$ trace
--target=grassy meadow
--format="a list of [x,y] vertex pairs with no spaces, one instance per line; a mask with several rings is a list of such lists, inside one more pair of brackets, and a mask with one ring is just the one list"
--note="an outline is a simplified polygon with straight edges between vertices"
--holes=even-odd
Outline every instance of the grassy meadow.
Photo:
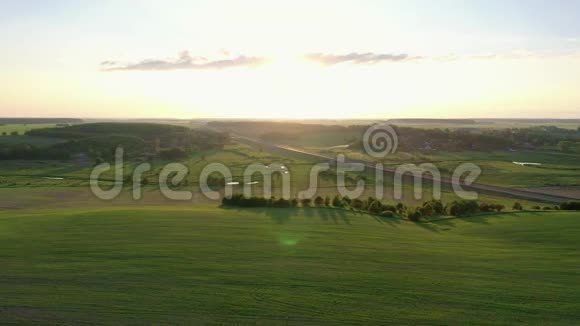
[[576,212],[530,212],[497,214],[416,224],[395,219],[379,219],[369,215],[334,209],[257,209],[239,210],[210,207],[183,208],[166,206],[141,208],[10,210],[0,212],[0,312],[4,323],[98,323],[119,324],[134,323],[286,325],[323,324],[484,324],[570,325],[578,322],[580,293],[577,289],[580,277],[577,272],[580,229],[577,222],[580,217]]
[[[480,202],[505,205],[508,212],[457,218],[425,219],[419,224],[396,218],[384,218],[355,211],[330,208],[298,208],[224,209],[198,192],[201,169],[211,163],[222,163],[232,171],[235,192],[242,192],[244,168],[253,163],[280,163],[290,171],[292,195],[308,188],[310,168],[317,161],[284,151],[230,141],[222,147],[192,151],[178,161],[190,170],[183,183],[173,188],[194,192],[192,201],[169,201],[159,192],[157,182],[162,168],[172,160],[135,158],[124,161],[124,180],[130,178],[135,167],[148,161],[153,168],[143,175],[147,181],[142,200],[134,201],[128,183],[119,197],[111,201],[98,200],[89,190],[89,176],[97,161],[87,156],[62,160],[1,160],[0,173],[0,317],[1,323],[48,324],[196,324],[285,325],[418,324],[571,325],[580,321],[580,293],[576,288],[580,232],[578,212],[528,210],[542,204],[480,194]],[[384,165],[432,162],[446,175],[462,162],[474,162],[484,169],[479,182],[514,187],[544,187],[548,185],[576,185],[578,181],[577,155],[542,152],[438,152],[396,153],[381,160]],[[353,159],[369,160],[363,153],[340,146],[357,135],[329,133],[295,139],[295,145],[330,155],[342,153]],[[60,139],[28,136],[2,136],[0,141],[12,146],[22,140],[36,146],[50,145]],[[318,195],[333,197],[337,192],[334,171],[318,178]],[[402,202],[412,208],[431,198],[431,186],[425,185],[422,200],[412,198],[413,186],[405,184]],[[350,181],[364,179],[367,185],[363,198],[374,196],[375,173],[349,173]],[[393,203],[393,178],[384,179],[385,203]],[[446,204],[458,198],[444,187],[441,200]],[[273,177],[274,196],[281,196],[281,178]],[[102,174],[104,188],[112,186],[111,171]],[[257,176],[253,194],[260,195],[263,179]],[[513,161],[543,163],[540,167],[518,166]],[[509,211],[515,201],[521,202],[527,211]]]
[[0,134],[4,133],[5,131],[8,135],[9,134],[13,132],[18,132],[19,135],[23,135],[28,131],[34,129],[48,128],[52,128],[56,126],[56,124],[52,123],[35,123],[33,124],[6,124],[0,125]]
[[[3,161],[0,171],[0,192],[10,193],[8,197],[0,198],[0,206],[12,207],[22,205],[16,203],[27,203],[36,207],[39,203],[52,205],[62,205],[62,202],[50,203],[51,192],[59,193],[63,197],[80,198],[90,206],[100,202],[89,193],[89,176],[95,164],[91,161],[54,161]],[[242,192],[244,170],[249,165],[255,163],[269,164],[278,163],[285,165],[291,173],[290,183],[293,196],[297,196],[300,191],[308,189],[310,170],[314,162],[255,147],[244,144],[233,143],[220,150],[209,150],[193,154],[181,162],[191,171],[179,189],[193,191],[198,202],[209,202],[206,198],[199,193],[199,176],[203,168],[211,163],[222,163],[232,171],[233,180],[241,184],[233,186],[234,192]],[[120,204],[141,205],[146,202],[165,203],[163,196],[159,193],[157,183],[160,171],[169,161],[155,160],[150,162],[153,168],[144,174],[149,183],[144,189],[146,197],[139,203],[131,203],[128,186],[123,197],[119,199]],[[413,184],[404,184],[402,202],[410,206],[418,205],[432,197],[432,188],[425,184],[422,199],[416,200],[413,196]],[[336,193],[336,175],[318,177],[318,195],[333,197]],[[372,196],[376,198],[374,172],[348,174],[354,177],[364,176],[367,187],[363,197]],[[507,207],[511,207],[515,200],[506,198],[481,194],[480,199],[487,202],[503,204]],[[386,176],[383,187],[385,201],[392,201],[394,189],[392,177]],[[124,178],[130,177],[136,166],[144,162],[128,161],[124,165]],[[281,197],[282,179],[273,177],[273,195]],[[442,198],[446,203],[457,199],[453,192],[443,187]],[[252,186],[254,193],[258,195],[262,193],[262,179],[257,174],[253,180],[259,180],[259,183]],[[31,190],[48,200],[32,201],[28,199]],[[113,180],[113,170],[103,173],[101,178],[105,180]],[[527,208],[538,204],[528,201],[519,201]],[[105,188],[112,185],[110,181],[103,181],[101,186]],[[525,166],[524,169],[536,169]],[[71,206],[75,207],[74,201]]]
[[[330,149],[310,148],[312,150],[328,155],[344,154],[347,158],[379,162],[387,166],[396,166],[400,164],[414,163],[418,165],[424,163],[433,163],[443,175],[451,175],[455,168],[463,163],[474,163],[482,169],[482,173],[478,179],[480,183],[508,187],[532,187],[555,186],[580,186],[580,169],[578,165],[580,155],[576,154],[535,151],[511,151],[477,152],[468,151],[460,152],[425,151],[412,153],[402,152],[389,155],[380,160],[376,160],[364,153],[346,148],[334,148]],[[540,163],[542,166],[525,166],[514,164],[514,162]]]

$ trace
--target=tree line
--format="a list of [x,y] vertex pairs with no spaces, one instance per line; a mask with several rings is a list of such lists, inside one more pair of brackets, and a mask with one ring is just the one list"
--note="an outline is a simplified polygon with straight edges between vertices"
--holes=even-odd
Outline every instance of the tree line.
[[0,148],[0,160],[17,159],[28,159],[32,160],[45,159],[68,159],[77,153],[94,160],[98,163],[112,159],[118,146],[124,147],[126,158],[136,158],[147,159],[158,158],[164,160],[176,160],[184,158],[194,152],[211,149],[221,149],[229,140],[229,135],[209,130],[191,129],[181,126],[167,125],[151,123],[92,123],[53,128],[45,128],[29,130],[25,135],[61,139],[62,141],[53,145],[41,146],[30,144],[7,145]]
[[[426,218],[441,216],[454,216],[458,217],[487,212],[501,212],[506,209],[505,205],[493,203],[480,202],[476,200],[458,200],[445,204],[440,200],[433,199],[425,202],[417,207],[411,208],[400,202],[393,204],[388,204],[372,197],[365,199],[351,199],[347,196],[342,197],[336,194],[333,198],[318,196],[314,198],[293,199],[275,198],[276,197],[268,198],[258,196],[246,197],[242,194],[234,194],[229,198],[225,196],[222,200],[222,206],[227,207],[266,207],[281,208],[304,207],[329,207],[361,211],[384,217],[393,217],[406,218],[412,221],[418,222]],[[557,206],[544,206],[543,209],[580,210],[580,202],[567,202]],[[523,210],[524,208],[521,203],[515,202],[512,207],[513,210]],[[531,208],[534,209],[541,209],[538,205]]]

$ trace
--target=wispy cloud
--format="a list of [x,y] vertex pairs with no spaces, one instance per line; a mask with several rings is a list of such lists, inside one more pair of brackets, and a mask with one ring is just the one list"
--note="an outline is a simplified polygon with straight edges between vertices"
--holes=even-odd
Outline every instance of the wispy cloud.
[[[414,56],[407,54],[394,54],[365,52],[367,53],[352,52],[348,54],[316,53],[309,53],[302,56],[306,60],[318,63],[325,66],[330,66],[342,64],[348,64],[361,66],[392,62],[447,62],[473,60],[479,61],[506,60],[541,59],[559,57],[580,57],[578,51],[551,52],[533,52],[525,50],[519,50],[497,53],[459,54],[450,53],[446,55],[430,56]],[[233,56],[225,50],[220,50],[221,59],[211,59],[201,56],[194,57],[187,51],[182,51],[176,59],[149,59],[134,63],[125,63],[109,60],[99,63],[101,71],[156,71],[179,70],[216,70],[239,67],[254,67],[272,61],[272,58],[239,55]]]
[[192,57],[188,51],[182,51],[177,59],[173,60],[147,59],[137,63],[121,64],[114,61],[103,61],[100,68],[104,71],[120,71],[135,70],[148,71],[171,70],[215,70],[245,66],[248,67],[256,66],[266,62],[266,58],[254,57],[250,57],[241,55],[236,57],[216,60],[210,60],[204,57]]
[[372,65],[387,62],[427,62],[431,61],[442,62],[465,61],[470,60],[479,61],[502,60],[515,60],[538,59],[543,59],[568,56],[578,56],[578,51],[543,52],[522,50],[514,50],[505,52],[470,54],[456,54],[452,53],[444,55],[430,56],[412,56],[408,54],[386,54],[369,52],[365,53],[354,52],[346,54],[313,53],[305,54],[303,57],[307,60],[328,66],[336,65],[345,63],[355,65]]
[[375,64],[383,62],[397,62],[420,59],[423,57],[411,56],[407,54],[397,54],[365,53],[352,52],[348,54],[343,55],[319,53],[312,53],[304,55],[305,59],[327,65],[334,65],[342,63],[350,63],[359,65],[366,64]]

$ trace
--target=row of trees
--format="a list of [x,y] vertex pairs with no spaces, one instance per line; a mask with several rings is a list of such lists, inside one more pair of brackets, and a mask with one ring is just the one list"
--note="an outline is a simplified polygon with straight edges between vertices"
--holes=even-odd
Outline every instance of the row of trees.
[[[508,134],[512,132],[503,130],[487,130],[476,133],[466,130],[461,129],[457,130],[443,129],[424,129],[407,127],[403,127],[392,125],[398,136],[399,150],[409,152],[425,149],[452,151],[477,150],[482,150],[486,151],[493,150],[503,150],[509,148],[512,143]],[[363,149],[362,139],[348,146],[354,149]]]
[[419,221],[423,218],[438,216],[464,216],[482,212],[501,212],[506,208],[505,205],[489,203],[481,203],[476,200],[457,200],[445,205],[439,200],[433,200],[423,203],[423,205],[408,213],[408,218],[413,221]]
[[550,146],[554,146],[558,145],[560,148],[560,142],[564,148],[571,143],[580,142],[580,129],[566,129],[553,126],[535,126],[535,127],[511,129],[511,133],[510,140],[516,145]]
[[560,205],[560,209],[563,210],[580,210],[580,202],[565,202]]
[[[475,200],[459,200],[446,204],[439,200],[433,200],[427,201],[418,207],[410,208],[402,203],[392,204],[384,203],[372,197],[365,199],[351,199],[348,197],[342,197],[337,195],[332,198],[319,196],[313,198],[307,198],[299,200],[295,198],[288,200],[281,198],[266,198],[257,196],[249,197],[245,197],[241,194],[235,194],[230,198],[223,198],[222,202],[222,206],[248,207],[278,207],[282,208],[293,207],[330,207],[357,210],[385,217],[398,217],[407,218],[413,221],[421,221],[422,219],[439,216],[464,216],[482,212],[500,212],[506,209],[505,205],[499,204],[479,202]],[[576,209],[580,210],[580,203],[568,203],[562,205],[567,209]],[[523,206],[517,202],[513,205],[512,209],[517,210],[523,210]]]
[[[406,127],[391,125],[398,135],[399,141],[399,151],[413,151],[427,149],[451,151],[478,150],[486,151],[495,150],[503,150],[513,147],[528,147],[557,146],[561,152],[580,153],[580,126],[577,130],[560,128],[553,126],[538,126],[526,128],[515,128],[482,130],[473,128],[454,129],[429,129]],[[351,142],[350,148],[357,149],[363,149],[362,139]],[[282,136],[276,136],[277,132],[265,135],[264,140],[280,138]],[[354,126],[354,130],[360,131],[361,126]],[[290,134],[286,138],[292,139]]]
[[[535,205],[531,207],[532,209],[537,210],[580,210],[580,202],[564,202],[559,205],[549,206],[545,206]],[[514,210],[522,210],[523,208],[520,204],[516,202],[513,207]]]
[[[537,126],[525,128],[512,128],[483,130],[476,127],[475,121],[471,120],[464,121],[454,120],[445,123],[453,123],[474,124],[473,128],[454,129],[422,128],[416,128],[399,126],[396,120],[389,121],[399,137],[399,150],[404,151],[413,151],[427,148],[451,151],[476,150],[501,150],[516,146],[555,146],[562,142],[560,147],[565,151],[575,151],[580,150],[580,129],[566,129],[553,126]],[[307,134],[317,134],[330,132],[347,135],[359,135],[358,140],[353,139],[351,147],[362,149],[361,136],[369,126],[361,125],[346,126],[293,123],[289,122],[228,121],[210,122],[209,125],[218,128],[261,137],[264,141],[279,142],[286,142],[294,140],[299,136]],[[432,120],[424,122],[435,122]]]
[[25,144],[17,144],[1,148],[0,149],[0,160],[38,160],[43,159],[58,160],[62,160],[69,159],[70,153],[65,150],[49,147],[39,147],[31,145]]
[[[394,205],[390,204],[386,204],[372,197],[365,199],[351,199],[348,197],[334,196],[334,198],[318,196],[313,199],[307,198],[299,200],[295,198],[288,200],[281,198],[267,198],[257,196],[249,197],[245,197],[241,194],[235,194],[230,198],[223,198],[222,202],[222,206],[248,207],[277,207],[281,208],[298,207],[330,207],[357,210],[366,212],[384,217],[401,217],[417,222],[427,218],[441,216],[455,216],[459,217],[484,212],[501,212],[506,209],[505,205],[499,204],[480,202],[476,200],[457,200],[450,203],[446,204],[439,200],[430,200],[415,208],[410,208],[400,202]],[[552,207],[547,206],[542,209],[545,209],[580,210],[580,202],[568,202],[560,205]],[[523,210],[524,208],[518,201],[512,205],[512,210]],[[534,206],[533,209],[541,209],[539,206]]]

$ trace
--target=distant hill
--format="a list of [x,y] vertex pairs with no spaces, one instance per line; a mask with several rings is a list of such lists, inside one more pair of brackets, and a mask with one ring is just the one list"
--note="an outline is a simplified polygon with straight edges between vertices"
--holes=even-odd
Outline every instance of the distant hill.
[[46,124],[69,123],[82,123],[83,121],[82,119],[66,118],[0,118],[0,124]]
[[531,123],[538,124],[559,123],[580,123],[580,119],[558,119],[554,118],[538,119],[530,118],[532,119],[520,118],[488,119],[483,118],[481,119],[476,119],[477,122],[482,123],[504,123],[508,122],[511,123]]
[[422,119],[391,119],[386,122],[395,124],[397,123],[412,124],[443,124],[441,123],[448,124],[476,124],[477,122],[472,119]]

